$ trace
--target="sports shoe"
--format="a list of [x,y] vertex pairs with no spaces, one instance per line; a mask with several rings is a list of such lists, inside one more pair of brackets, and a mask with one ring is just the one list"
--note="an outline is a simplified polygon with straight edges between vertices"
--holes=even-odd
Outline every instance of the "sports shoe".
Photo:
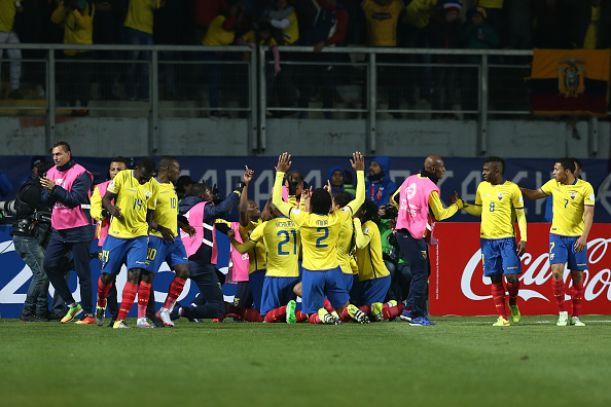
[[117,320],[113,325],[113,329],[125,329],[130,327],[122,320]]
[[341,318],[335,310],[334,310],[329,314],[335,319],[335,323],[336,325],[340,325],[342,322]]
[[578,316],[572,316],[570,320],[570,325],[580,327],[586,326],[586,324],[581,321]]
[[499,327],[509,327],[510,325],[509,321],[504,318],[501,316],[499,316],[496,322],[492,324],[492,326]]
[[361,324],[366,324],[370,322],[369,319],[366,314],[354,305],[350,303],[347,307],[348,313],[352,319]]
[[560,313],[559,311],[559,316],[558,320],[556,324],[558,326],[567,326],[569,322],[568,319],[568,312],[566,311],[561,311]]
[[296,322],[295,310],[296,308],[296,302],[295,300],[291,300],[287,303],[286,310],[286,323],[289,324],[295,324]]
[[371,313],[373,316],[375,321],[380,322],[384,320],[383,309],[383,304],[379,302],[378,302],[371,304]]
[[520,322],[521,318],[521,314],[517,305],[518,304],[513,305],[509,304],[511,320],[512,323],[516,324]]
[[138,328],[144,328],[148,329],[151,328],[155,328],[155,325],[147,318],[138,318],[136,326]]
[[167,327],[174,327],[174,323],[171,318],[170,311],[169,309],[163,307],[159,309],[159,310],[155,315],[157,316],[156,317],[162,321],[164,326]]
[[411,310],[405,309],[404,309],[400,315],[399,318],[404,321],[411,322],[413,318],[413,316]]
[[413,317],[409,323],[410,326],[433,326],[436,324],[427,318],[429,317],[423,316],[419,316],[421,317]]
[[89,315],[86,316],[80,320],[78,320],[74,323],[76,324],[81,325],[94,325],[96,324],[96,320],[93,316]]
[[65,315],[61,320],[60,323],[65,324],[71,322],[84,311],[79,303],[69,308],[67,313]]
[[337,320],[323,307],[318,310],[318,316],[320,320],[323,324],[336,325],[337,325]]
[[104,324],[106,307],[104,307],[96,306],[96,311],[95,320],[97,325],[99,326],[103,326]]

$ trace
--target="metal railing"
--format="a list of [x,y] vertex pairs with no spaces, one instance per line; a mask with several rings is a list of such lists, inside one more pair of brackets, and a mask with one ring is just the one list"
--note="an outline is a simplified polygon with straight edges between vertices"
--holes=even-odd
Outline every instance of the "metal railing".
[[[266,47],[251,48],[243,46],[215,47],[191,46],[71,45],[61,44],[2,44],[3,49],[12,48],[43,53],[45,57],[22,59],[23,63],[41,64],[44,72],[44,104],[31,105],[25,100],[14,106],[8,101],[0,106],[0,111],[13,108],[25,112],[43,109],[46,117],[46,145],[50,146],[55,138],[56,117],[72,107],[62,104],[58,91],[69,87],[59,79],[61,72],[70,79],[68,69],[85,62],[93,72],[112,77],[107,65],[117,67],[116,76],[123,76],[123,85],[127,88],[146,82],[145,97],[132,100],[122,96],[123,103],[89,103],[87,110],[116,114],[133,111],[148,118],[148,152],[154,155],[159,144],[159,122],[161,114],[212,114],[219,110],[249,120],[249,146],[252,151],[261,152],[267,148],[267,116],[323,114],[324,118],[363,118],[367,120],[366,144],[371,152],[377,149],[377,122],[387,116],[406,117],[415,115],[467,117],[478,122],[478,148],[483,154],[487,149],[489,116],[505,117],[528,114],[528,90],[525,79],[529,73],[532,50],[466,50],[348,47],[327,47],[320,53],[314,53],[311,47],[280,47],[282,72],[274,77],[270,49]],[[335,94],[340,89],[351,91],[353,100],[349,103],[337,103]],[[274,92],[298,95],[291,101],[274,101],[271,86],[280,86]],[[89,51],[87,59],[61,57],[64,50]],[[232,104],[212,102],[222,92],[233,96]],[[208,89],[208,104],[197,104],[207,98],[199,94],[205,84]],[[183,90],[182,98],[167,96],[163,92],[173,94],[177,87]],[[311,104],[312,94],[321,93],[323,101]],[[416,104],[409,93],[417,90],[420,96]],[[111,85],[107,82],[101,86],[106,94]],[[138,67],[143,67],[141,76],[133,75]],[[222,75],[223,83],[212,83],[211,78],[218,79]],[[138,58],[128,53],[142,53]],[[163,104],[169,100],[179,104]],[[2,62],[11,62],[5,56]]]

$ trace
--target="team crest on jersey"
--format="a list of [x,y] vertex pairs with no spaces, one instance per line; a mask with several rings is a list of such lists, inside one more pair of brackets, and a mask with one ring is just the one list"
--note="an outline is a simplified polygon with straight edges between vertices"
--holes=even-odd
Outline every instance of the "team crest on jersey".
[[150,191],[146,191],[145,194],[145,198],[148,200],[151,196],[152,195]]
[[573,200],[576,198],[577,194],[577,192],[575,191],[569,191],[569,195],[572,201]]
[[499,201],[503,199],[504,195],[502,192],[499,192],[497,195]]

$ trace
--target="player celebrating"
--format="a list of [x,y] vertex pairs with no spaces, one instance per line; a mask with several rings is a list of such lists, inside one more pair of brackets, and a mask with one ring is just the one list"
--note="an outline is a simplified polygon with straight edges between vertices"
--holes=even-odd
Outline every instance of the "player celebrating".
[[[107,236],[110,223],[110,215],[103,209],[102,200],[110,183],[120,171],[127,169],[127,162],[123,157],[118,157],[111,160],[109,167],[108,174],[110,179],[95,186],[90,201],[90,217],[97,222],[98,251],[100,262],[102,262],[102,250],[103,244]],[[109,309],[113,319],[113,324],[118,312],[117,297],[114,281],[107,298]]]
[[300,232],[303,252],[302,289],[303,293],[303,312],[310,315],[310,322],[315,323],[335,324],[339,322],[323,307],[325,295],[334,307],[340,313],[344,307],[359,311],[354,305],[349,304],[349,296],[344,287],[336,249],[339,232],[344,222],[352,222],[352,214],[356,212],[364,201],[365,196],[364,185],[364,160],[361,152],[355,152],[351,161],[352,167],[357,171],[357,185],[356,198],[341,210],[331,211],[332,200],[330,193],[323,188],[319,188],[313,191],[310,201],[310,212],[308,213],[293,207],[282,200],[282,186],[285,172],[291,167],[291,157],[288,153],[284,153],[279,156],[273,193],[273,203],[283,215],[289,217],[297,226]]
[[[178,198],[174,185],[180,175],[180,164],[175,158],[165,157],[160,160],[158,174],[156,179],[159,184],[153,218],[153,222],[158,225],[162,225],[169,230],[171,236],[165,235],[157,229],[149,232],[148,253],[146,270],[150,273],[156,273],[164,260],[176,274],[170,285],[166,299],[159,311],[158,316],[166,327],[171,327],[175,326],[170,317],[170,313],[183,290],[186,280],[189,276],[188,260],[185,248],[178,233]],[[191,235],[195,232],[193,227],[181,223],[182,230]],[[146,324],[146,309],[142,310],[142,314],[139,306],[139,319],[143,317]],[[149,284],[144,281],[140,284]]]
[[[491,278],[492,282],[491,290],[494,303],[499,317],[493,326],[509,326],[505,301],[505,287],[503,283],[503,274],[507,281],[507,290],[509,294],[509,305],[512,322],[517,324],[520,320],[520,313],[516,302],[519,290],[520,256],[525,252],[527,238],[527,225],[522,195],[517,185],[504,179],[505,161],[498,157],[490,157],[484,161],[482,172],[483,180],[478,186],[474,205],[465,204],[464,211],[475,216],[481,216],[480,236],[482,259],[484,275]],[[513,219],[514,213],[517,218],[520,234],[520,240],[516,247]]]
[[[553,217],[549,240],[549,258],[552,274],[552,283],[553,293],[559,309],[559,317],[556,326],[564,326],[570,324],[576,326],[586,326],[579,318],[584,291],[583,284],[583,272],[587,267],[587,239],[593,223],[595,199],[593,188],[591,184],[575,177],[575,162],[570,159],[560,159],[555,162],[553,170],[553,178],[537,190],[521,188],[522,193],[529,199],[541,199],[551,195],[553,199]],[[566,262],[571,272],[572,282],[571,295],[573,306],[572,315],[569,322],[568,314],[564,300],[565,295],[563,277]]]
[[[123,263],[128,267],[128,278],[123,290],[122,300],[118,315],[112,328],[128,328],[124,321],[138,293],[140,308],[146,309],[147,304],[142,301],[150,296],[150,284],[151,276],[145,273],[147,258],[148,235],[147,210],[154,210],[154,206],[159,183],[152,178],[154,170],[154,163],[148,159],[142,159],[134,170],[125,170],[119,173],[109,185],[103,199],[103,205],[112,217],[108,236],[104,243],[102,256],[103,260],[102,271],[98,281],[98,302],[96,312],[96,319],[99,326],[103,324],[105,309],[105,301],[111,286]],[[145,318],[139,318],[137,326],[150,327]],[[141,276],[144,283],[139,286]]]

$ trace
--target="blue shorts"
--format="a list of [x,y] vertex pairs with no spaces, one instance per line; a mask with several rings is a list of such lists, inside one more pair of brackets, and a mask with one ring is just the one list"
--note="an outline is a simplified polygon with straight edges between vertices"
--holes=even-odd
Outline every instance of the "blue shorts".
[[549,241],[550,246],[549,255],[549,259],[550,265],[555,264],[563,264],[568,263],[568,268],[571,270],[580,270],[582,271],[587,269],[587,248],[585,248],[580,252],[576,252],[574,247],[575,243],[579,237],[577,236],[570,237],[553,234],[550,234]]
[[356,275],[351,274],[347,274],[342,272],[342,280],[344,281],[344,285],[346,292],[350,293],[352,289],[354,281],[354,276]]
[[252,296],[252,300],[253,308],[260,312],[263,287],[265,276],[266,270],[258,270],[249,274],[249,279],[248,284]]
[[345,282],[341,269],[339,267],[329,270],[313,271],[303,268],[302,273],[302,281],[303,293],[302,302],[303,312],[309,314],[316,313],[319,309],[323,307],[325,296],[330,301],[333,308],[340,308],[346,305],[349,300],[349,295],[345,288]]
[[391,275],[385,277],[368,280],[360,282],[359,287],[358,301],[357,305],[369,305],[375,303],[381,303],[385,300],[391,285]]
[[503,274],[507,275],[518,274],[522,271],[520,261],[516,251],[517,250],[516,243],[514,238],[504,238],[502,239],[480,239],[481,244],[482,262],[485,276],[489,276]]
[[101,269],[103,273],[107,273],[112,275],[116,275],[121,271],[121,267],[124,263],[128,269],[145,269],[148,264],[147,260],[148,236],[142,236],[130,239],[122,239],[108,235],[103,245],[101,258],[102,260],[102,265]]
[[145,269],[150,272],[157,272],[165,260],[173,271],[177,265],[184,264],[188,264],[188,260],[185,248],[180,237],[176,237],[173,241],[169,242],[157,236],[149,236],[148,249],[148,255],[147,257],[148,265]]
[[270,277],[266,276],[263,283],[261,305],[260,313],[263,317],[269,311],[287,304],[291,300],[295,300],[296,296],[293,291],[293,287],[300,281],[300,277]]

